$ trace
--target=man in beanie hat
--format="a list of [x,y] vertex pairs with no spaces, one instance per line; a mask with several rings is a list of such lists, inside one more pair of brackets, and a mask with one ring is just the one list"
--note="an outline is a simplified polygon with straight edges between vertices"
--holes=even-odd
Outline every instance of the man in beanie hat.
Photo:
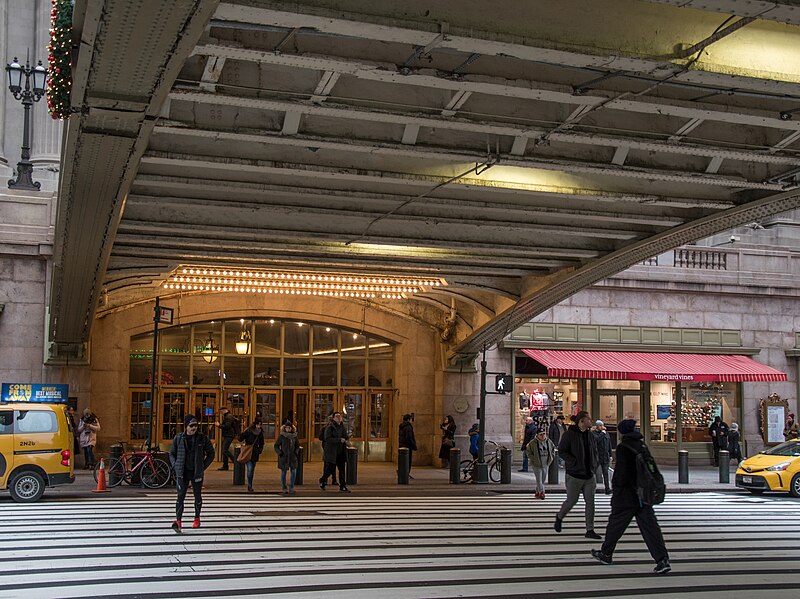
[[202,488],[204,471],[212,464],[214,457],[214,449],[208,437],[198,431],[199,425],[198,420],[192,415],[187,415],[184,419],[184,432],[179,434],[174,438],[170,451],[170,459],[176,476],[177,486],[176,519],[171,526],[177,533],[181,532],[181,520],[184,509],[184,503],[190,482],[194,497],[195,514],[192,528],[200,528],[200,515],[202,503]]
[[591,550],[592,557],[604,564],[611,565],[613,553],[617,543],[634,517],[647,547],[656,564],[655,574],[667,574],[671,569],[668,554],[657,518],[651,505],[642,505],[637,492],[637,476],[636,457],[644,448],[643,437],[636,429],[636,421],[630,418],[619,422],[617,429],[622,438],[617,447],[616,464],[612,481],[612,489],[611,508],[604,542],[600,550]]
[[558,448],[559,457],[563,457],[565,464],[565,483],[567,495],[555,519],[554,530],[560,533],[562,529],[562,522],[582,493],[585,503],[585,510],[586,538],[595,539],[601,538],[594,530],[594,501],[596,488],[595,475],[598,465],[597,449],[595,439],[590,430],[592,422],[588,412],[582,410],[572,417],[573,423],[562,436]]

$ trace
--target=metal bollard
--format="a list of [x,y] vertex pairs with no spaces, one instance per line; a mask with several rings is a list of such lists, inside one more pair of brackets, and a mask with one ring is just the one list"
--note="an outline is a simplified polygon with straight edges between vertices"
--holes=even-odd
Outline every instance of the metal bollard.
[[233,469],[233,485],[245,485],[245,467],[244,463],[239,462],[238,459],[241,451],[241,447],[237,446],[234,450]]
[[461,453],[460,449],[453,447],[450,451],[449,463],[450,467],[450,475],[449,482],[452,484],[460,484],[461,480],[460,464],[461,458]]
[[502,447],[500,450],[500,484],[511,484],[511,460],[512,452],[510,448]]
[[123,449],[121,445],[111,445],[109,452],[109,458],[106,466],[108,477],[108,486],[114,486],[119,484],[119,479],[122,472],[122,468],[109,468],[108,464],[112,464],[117,460],[122,457]]
[[303,483],[304,452],[305,448],[301,446],[298,449],[298,463],[296,473],[295,482],[295,486],[302,485]]
[[688,450],[679,450],[678,453],[678,483],[683,484],[689,484],[689,454]]
[[346,450],[346,483],[348,486],[353,485],[357,485],[357,481],[358,475],[357,476],[358,460],[358,447],[348,447]]
[[547,484],[551,484],[551,485],[559,483],[558,451],[557,448],[554,452],[554,458],[548,469]]
[[730,454],[728,450],[721,449],[719,452],[719,483],[730,483]]
[[400,484],[405,485],[409,484],[410,452],[410,449],[402,447],[398,449],[397,483]]

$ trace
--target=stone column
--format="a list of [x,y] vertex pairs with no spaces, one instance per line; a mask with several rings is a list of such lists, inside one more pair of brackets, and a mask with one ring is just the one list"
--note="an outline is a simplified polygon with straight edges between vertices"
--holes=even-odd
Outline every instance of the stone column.
[[[43,191],[51,191],[57,189],[58,184],[62,125],[62,121],[52,119],[48,111],[46,96],[33,106],[32,125],[32,136],[31,161],[34,165],[34,180],[41,182]],[[47,69],[51,4],[50,0],[35,0],[35,43],[31,49],[31,62],[32,66],[40,59]]]
[[[8,0],[0,0],[0,48],[7,54],[6,46],[7,42],[8,12]],[[5,81],[8,79],[4,76],[2,93],[0,93],[0,140],[4,139],[6,129],[5,125],[6,119],[6,103],[8,92]],[[6,177],[10,177],[12,173],[11,167],[8,163],[5,153],[5,143],[0,143],[0,180]],[[2,61],[6,61],[5,56]],[[2,62],[3,66],[6,62]]]

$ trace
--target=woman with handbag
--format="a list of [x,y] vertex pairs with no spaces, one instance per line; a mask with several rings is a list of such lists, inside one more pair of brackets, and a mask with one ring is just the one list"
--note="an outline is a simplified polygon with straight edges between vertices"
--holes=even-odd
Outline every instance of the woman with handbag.
[[445,468],[449,467],[450,455],[450,449],[455,447],[455,433],[457,428],[453,418],[451,415],[447,415],[439,426],[442,431],[442,442],[439,452],[439,456],[442,462],[442,467]]
[[253,492],[253,482],[255,466],[264,447],[264,434],[262,428],[262,423],[260,419],[256,418],[251,425],[238,436],[238,440],[244,443],[241,448],[237,461],[241,463],[245,463],[248,488],[248,492]]

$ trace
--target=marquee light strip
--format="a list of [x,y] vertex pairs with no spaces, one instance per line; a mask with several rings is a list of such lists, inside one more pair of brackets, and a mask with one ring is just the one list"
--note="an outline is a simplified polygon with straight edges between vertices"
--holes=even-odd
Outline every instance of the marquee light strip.
[[188,291],[209,291],[303,295],[362,298],[399,299],[430,288],[446,285],[446,281],[439,279],[416,277],[405,278],[370,275],[353,275],[299,272],[218,269],[198,267],[184,267],[173,272],[164,284],[165,289]]

